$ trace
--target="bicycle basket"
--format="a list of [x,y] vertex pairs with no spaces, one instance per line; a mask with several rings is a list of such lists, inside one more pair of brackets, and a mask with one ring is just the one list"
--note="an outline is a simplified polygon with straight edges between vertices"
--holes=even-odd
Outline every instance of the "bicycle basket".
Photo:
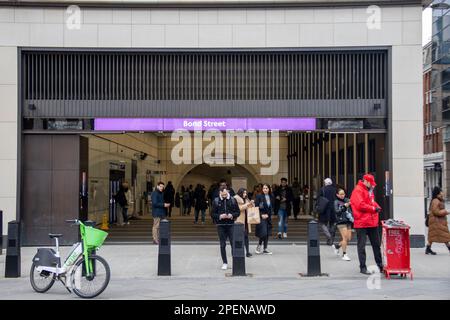
[[85,229],[85,233],[84,237],[85,243],[88,247],[92,248],[96,248],[101,246],[105,240],[108,234],[108,233],[101,230],[86,226]]

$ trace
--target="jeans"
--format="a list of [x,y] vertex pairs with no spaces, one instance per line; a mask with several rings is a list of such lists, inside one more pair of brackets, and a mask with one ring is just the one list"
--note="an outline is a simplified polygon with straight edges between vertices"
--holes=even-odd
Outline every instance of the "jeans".
[[229,239],[231,247],[232,247],[233,232],[233,224],[229,224],[231,225],[218,225],[217,227],[220,243],[221,256],[224,264],[227,264],[226,245],[227,238]]
[[198,222],[199,212],[200,210],[201,212],[201,219],[204,224],[205,220],[206,214],[206,209],[195,209],[195,222]]
[[287,211],[284,209],[279,209],[278,212],[278,220],[279,218],[278,227],[278,232],[280,233],[285,232],[283,233],[287,233]]
[[368,236],[371,244],[374,255],[375,261],[378,267],[382,267],[381,247],[379,235],[377,226],[370,228],[356,228],[357,238],[357,242],[358,256],[360,265],[360,269],[366,269],[366,254],[365,250],[366,242],[366,235]]

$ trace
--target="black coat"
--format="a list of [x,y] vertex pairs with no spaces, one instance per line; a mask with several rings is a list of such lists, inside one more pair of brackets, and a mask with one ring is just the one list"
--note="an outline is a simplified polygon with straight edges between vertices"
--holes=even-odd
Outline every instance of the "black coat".
[[117,203],[122,207],[124,207],[128,205],[127,198],[126,200],[125,191],[126,193],[128,189],[126,190],[121,186],[119,189],[119,190],[115,196],[114,197]]
[[[286,210],[288,215],[289,215],[292,207],[292,201],[294,200],[294,196],[292,190],[292,188],[288,186],[286,186],[285,190],[286,196],[285,194],[286,202]],[[280,208],[282,195],[283,190],[281,186],[277,188],[277,189],[274,193],[275,203],[276,201],[275,206],[277,210]],[[277,199],[277,197],[280,197],[280,199]]]
[[[221,197],[214,198],[212,212],[212,217],[215,223],[221,225],[230,225],[234,224],[234,220],[240,215],[240,210],[236,200],[233,197],[229,196],[229,198],[222,199]],[[220,214],[232,214],[233,219],[226,219],[220,220]]]
[[336,220],[336,218],[334,210],[334,201],[336,198],[336,187],[333,185],[327,185],[329,186],[325,186],[320,189],[319,196],[325,197],[325,198],[329,200],[327,204],[327,206],[325,210],[319,217],[319,221],[323,223],[327,223],[329,222],[334,223]]
[[165,203],[170,203],[172,207],[174,204],[175,190],[172,185],[168,185],[165,189],[164,192],[164,199]]
[[270,205],[268,205],[264,194],[260,194],[256,196],[255,206],[259,208],[260,216],[266,213],[269,217],[265,220],[261,218],[261,223],[255,226],[255,235],[259,238],[263,238],[268,235],[270,235],[272,231],[272,221],[271,219],[273,214],[274,198],[271,194],[270,197]]
[[194,195],[195,205],[195,209],[198,210],[206,210],[207,208],[206,191],[203,189],[197,189]]
[[344,200],[342,200],[336,197],[335,201],[334,202],[334,211],[336,218],[336,224],[348,224],[352,223],[347,217],[347,210],[350,214],[351,212],[351,207],[347,207],[344,205],[350,201],[348,198],[344,198]]

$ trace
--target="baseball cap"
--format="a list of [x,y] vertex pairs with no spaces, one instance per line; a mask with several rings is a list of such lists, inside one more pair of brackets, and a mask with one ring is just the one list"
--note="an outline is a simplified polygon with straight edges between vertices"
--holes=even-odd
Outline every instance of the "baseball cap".
[[368,182],[374,187],[376,186],[375,179],[373,175],[369,174],[365,174],[363,177],[363,180],[366,180]]

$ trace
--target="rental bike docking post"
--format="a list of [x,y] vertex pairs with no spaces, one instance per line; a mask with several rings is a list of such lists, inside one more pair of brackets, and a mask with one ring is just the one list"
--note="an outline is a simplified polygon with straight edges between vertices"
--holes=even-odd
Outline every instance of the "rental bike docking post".
[[244,224],[240,223],[235,223],[233,226],[232,256],[233,260],[232,269],[232,276],[246,276],[245,263],[244,237],[245,228]]
[[160,239],[159,243],[158,262],[158,276],[171,276],[171,248],[170,221],[165,219],[160,222]]
[[314,219],[308,223],[308,233],[307,256],[307,276],[321,276],[320,251],[319,227],[319,224]]
[[16,278],[21,276],[21,265],[20,230],[20,221],[9,221],[8,226],[7,249],[5,264],[5,278]]

